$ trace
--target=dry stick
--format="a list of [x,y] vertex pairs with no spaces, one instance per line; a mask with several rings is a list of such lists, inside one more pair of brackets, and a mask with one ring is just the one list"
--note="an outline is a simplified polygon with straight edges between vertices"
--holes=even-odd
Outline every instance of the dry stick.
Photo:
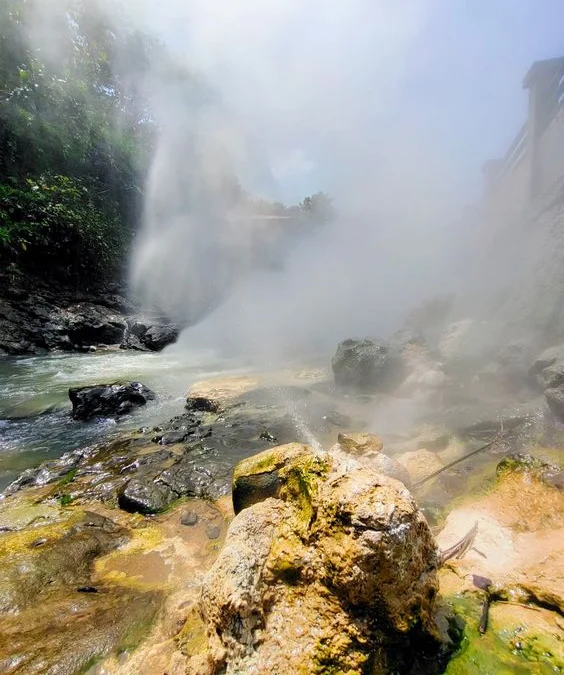
[[488,625],[490,602],[490,597],[488,591],[486,597],[482,604],[482,610],[479,624],[478,629],[480,634],[485,634],[487,630]]
[[458,542],[446,550],[440,552],[440,565],[442,565],[451,558],[461,559],[472,546],[478,530],[478,522],[476,521],[474,525],[468,533]]
[[420,480],[413,483],[411,487],[415,488],[419,487],[425,483],[439,475],[445,471],[455,466],[469,458],[493,446],[500,438],[500,433],[494,439],[481,447],[446,465]]

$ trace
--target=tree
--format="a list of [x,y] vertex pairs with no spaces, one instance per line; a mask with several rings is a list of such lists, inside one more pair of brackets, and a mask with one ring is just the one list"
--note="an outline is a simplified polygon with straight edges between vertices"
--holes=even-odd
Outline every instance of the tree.
[[333,220],[336,215],[331,198],[323,192],[319,192],[305,198],[300,205],[300,209],[302,213],[306,218],[315,222],[316,223],[327,223]]
[[[156,127],[151,110],[151,102],[143,85],[154,60],[165,58],[164,48],[153,39],[121,22],[119,29],[110,22],[102,4],[96,0],[68,0],[49,8],[48,39],[56,44],[56,54],[50,52],[33,31],[37,12],[48,7],[40,0],[0,0],[0,205],[0,263],[15,262],[22,268],[32,268],[40,255],[44,272],[65,270],[74,281],[87,261],[96,261],[99,274],[116,275],[120,266],[114,263],[122,256],[141,212],[145,176],[151,158]],[[49,250],[57,252],[56,265],[50,270],[51,256],[45,253]],[[67,248],[61,244],[69,238],[76,244]],[[76,254],[77,246],[81,252],[79,261]]]

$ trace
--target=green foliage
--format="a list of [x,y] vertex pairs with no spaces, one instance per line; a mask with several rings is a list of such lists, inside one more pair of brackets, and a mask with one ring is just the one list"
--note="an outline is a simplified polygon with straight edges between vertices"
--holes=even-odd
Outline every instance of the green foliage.
[[[162,48],[147,36],[128,28],[129,23],[122,20],[120,30],[109,23],[102,0],[64,0],[49,8],[42,0],[0,0],[0,263],[16,265],[23,270],[40,263],[40,271],[47,275],[55,270],[79,283],[89,274],[115,275],[141,211],[142,189],[151,155],[155,130],[148,99],[141,84],[154,60],[163,56]],[[38,22],[43,18],[46,22],[43,38]]]
[[39,265],[44,272],[54,272],[60,279],[80,281],[92,274],[114,273],[118,270],[120,256],[124,248],[124,232],[120,225],[117,209],[111,202],[105,206],[87,181],[58,175],[45,175],[36,180],[27,177],[22,183],[10,184],[0,184],[0,257],[9,260],[17,260],[21,268],[29,269]]
[[66,493],[60,495],[59,500],[60,506],[64,507],[68,506],[72,504],[73,500],[72,496]]
[[76,475],[77,471],[76,469],[71,469],[58,483],[59,487],[63,487],[71,483],[74,479]]
[[323,192],[319,192],[311,196],[306,197],[299,206],[301,211],[304,216],[318,223],[327,223],[331,221],[335,218],[335,210],[332,201],[329,196]]
[[[176,104],[185,105],[187,111],[212,97],[212,93],[185,68],[177,64],[157,41],[132,27],[115,0],[0,0],[0,269],[9,270],[13,277],[30,271],[82,286],[117,278],[142,211],[143,190],[158,131],[149,84],[158,78],[161,87],[167,87]],[[292,207],[253,198],[245,193],[234,175],[227,174],[223,188],[224,208],[258,219],[290,219],[300,228],[328,222],[334,216],[331,200],[321,192]]]

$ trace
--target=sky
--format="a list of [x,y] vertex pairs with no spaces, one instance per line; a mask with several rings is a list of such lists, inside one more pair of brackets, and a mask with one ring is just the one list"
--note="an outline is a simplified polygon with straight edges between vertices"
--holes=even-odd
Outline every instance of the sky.
[[421,174],[439,175],[446,191],[462,201],[474,199],[481,187],[481,166],[487,159],[503,154],[525,119],[527,99],[521,83],[532,61],[564,54],[564,3],[560,0],[334,0],[272,0],[267,3],[256,0],[140,0],[135,6],[190,67],[202,71],[217,88],[244,127],[250,153],[260,159],[261,172],[252,177],[255,189],[290,202],[318,189],[334,192],[345,184],[361,184],[363,175],[382,182],[399,199],[410,180],[420,180]]

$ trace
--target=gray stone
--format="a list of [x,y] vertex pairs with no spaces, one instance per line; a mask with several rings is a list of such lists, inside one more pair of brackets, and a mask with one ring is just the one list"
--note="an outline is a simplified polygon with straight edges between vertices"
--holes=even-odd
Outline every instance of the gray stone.
[[180,521],[182,525],[189,526],[193,526],[197,524],[199,519],[198,515],[192,511],[187,511],[182,514]]
[[118,495],[118,504],[123,510],[134,513],[140,513],[146,515],[158,513],[166,510],[174,500],[175,496],[169,488],[163,485],[148,481],[146,482],[140,479],[132,479]]
[[207,535],[210,540],[215,540],[219,538],[221,531],[221,530],[220,526],[216,525],[209,525],[206,529],[206,533]]
[[147,401],[155,399],[155,394],[149,389],[139,382],[120,382],[122,383],[104,384],[69,389],[69,397],[73,406],[72,415],[75,420],[87,420],[97,417],[106,417],[119,416],[130,412],[134,407],[146,405]]
[[564,390],[560,388],[548,388],[544,393],[549,407],[553,414],[562,421],[564,421]]
[[346,339],[340,343],[332,360],[332,368],[336,385],[350,387],[363,391],[390,391],[399,385],[404,378],[404,368],[400,354],[388,343],[378,339],[369,338],[359,339]]

